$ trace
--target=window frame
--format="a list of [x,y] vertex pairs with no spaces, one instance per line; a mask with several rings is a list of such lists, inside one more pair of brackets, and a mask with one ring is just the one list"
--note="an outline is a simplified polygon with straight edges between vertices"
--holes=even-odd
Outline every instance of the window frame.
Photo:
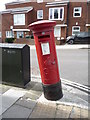
[[10,38],[14,37],[14,35],[13,31],[6,31],[6,38]]
[[[24,38],[24,31],[17,31],[16,36],[17,34],[17,39]],[[20,34],[21,34],[21,35],[20,36]],[[23,37],[20,37],[21,36]]]
[[72,34],[72,35],[76,35],[74,34],[73,33],[74,32],[78,30],[74,30],[75,27],[79,28],[78,32],[80,32],[80,26],[73,26],[72,29]]
[[[64,7],[56,7],[54,8],[49,8],[49,20],[59,20],[63,21],[64,19]],[[54,17],[54,13],[55,9],[58,10],[58,18],[56,18]],[[60,18],[60,9],[62,9],[62,18]],[[52,9],[52,14],[52,18],[50,18],[50,13],[51,15],[50,11],[51,12]]]
[[44,1],[42,0],[37,0],[37,3],[42,3]]
[[2,38],[2,32],[0,30],[0,38]]
[[[37,11],[37,19],[43,19],[43,10],[38,10]],[[42,18],[40,18],[39,13],[41,11],[42,11]]]
[[[73,17],[81,17],[82,9],[82,7],[74,7],[73,12]],[[75,13],[79,13],[81,15],[79,16],[75,16]],[[75,9],[80,9],[80,11],[76,12]]]
[[[25,14],[23,13],[22,14],[15,14],[13,15],[13,24],[14,24],[14,26],[20,26],[20,25],[25,25]],[[19,19],[19,17],[21,17],[21,15],[22,15],[23,18],[22,19],[24,19],[22,22],[20,20],[18,24],[18,19]],[[16,21],[15,19],[17,19]],[[17,17],[15,18],[15,17]],[[20,16],[19,15],[20,15]],[[18,16],[19,16],[19,17]]]

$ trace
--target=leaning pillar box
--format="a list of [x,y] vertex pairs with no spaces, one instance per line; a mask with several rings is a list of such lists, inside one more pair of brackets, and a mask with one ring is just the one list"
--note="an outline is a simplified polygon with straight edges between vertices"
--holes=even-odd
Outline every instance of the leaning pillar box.
[[55,21],[43,20],[41,21],[35,22],[29,25],[30,30],[32,30],[33,31],[35,43],[36,49],[38,60],[41,76],[43,89],[45,98],[49,100],[57,100],[63,97],[62,91],[61,82],[59,74],[58,63],[57,59],[55,43],[54,32],[54,27],[56,24],[56,22]]

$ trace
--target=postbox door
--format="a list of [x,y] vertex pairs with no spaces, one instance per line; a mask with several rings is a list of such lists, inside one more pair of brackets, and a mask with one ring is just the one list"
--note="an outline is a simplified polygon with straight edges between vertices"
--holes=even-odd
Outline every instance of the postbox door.
[[55,47],[54,43],[51,39],[52,34],[48,33],[50,34],[43,35],[38,38],[38,45],[36,42],[36,46],[39,50],[38,49],[39,53],[39,57],[38,57],[40,68],[41,73],[42,81],[44,84],[54,84],[60,80],[58,71],[58,67],[56,53],[54,47],[55,49]]

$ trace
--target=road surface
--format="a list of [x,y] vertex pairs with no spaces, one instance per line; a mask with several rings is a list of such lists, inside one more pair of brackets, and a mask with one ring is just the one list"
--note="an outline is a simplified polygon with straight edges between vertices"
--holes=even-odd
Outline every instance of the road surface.
[[[58,64],[59,68],[60,78],[66,79],[70,81],[76,82],[84,85],[89,86],[88,83],[88,49],[69,49],[71,50],[67,49],[59,49],[57,50]],[[40,75],[39,70],[38,64],[37,57],[35,49],[31,49],[31,56],[30,54],[31,60],[31,73],[34,75]]]

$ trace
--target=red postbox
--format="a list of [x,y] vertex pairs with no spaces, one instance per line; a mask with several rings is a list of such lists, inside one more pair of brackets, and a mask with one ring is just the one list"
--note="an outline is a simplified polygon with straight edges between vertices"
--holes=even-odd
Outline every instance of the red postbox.
[[43,20],[41,21],[35,22],[29,25],[29,28],[33,31],[35,43],[37,54],[38,60],[41,76],[42,82],[44,93],[45,98],[47,98],[49,100],[57,100],[63,97],[62,91],[61,82],[59,74],[57,58],[56,51],[54,35],[54,27],[56,24],[56,22],[55,21]]

